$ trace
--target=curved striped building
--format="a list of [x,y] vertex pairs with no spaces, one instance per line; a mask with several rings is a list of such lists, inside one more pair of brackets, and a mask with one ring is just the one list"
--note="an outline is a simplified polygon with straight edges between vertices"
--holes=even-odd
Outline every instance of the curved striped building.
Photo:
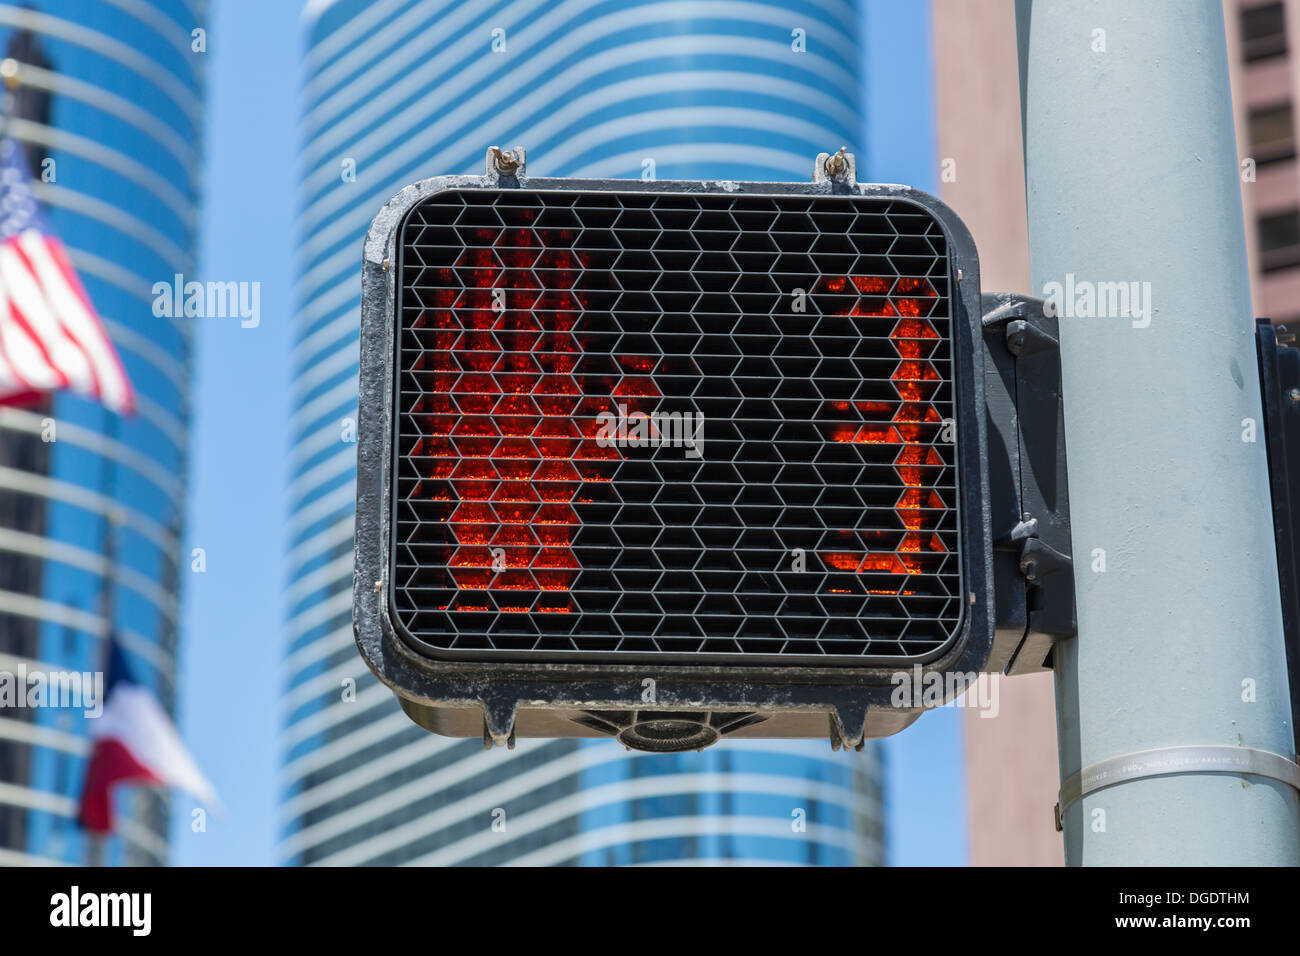
[[[0,407],[0,672],[102,671],[109,617],[139,679],[150,684],[167,707],[174,708],[179,585],[190,378],[190,331],[182,320],[154,318],[152,285],[194,269],[204,57],[191,50],[191,31],[203,24],[203,0],[30,0],[0,4],[0,46],[24,64],[8,133],[25,147],[51,227],[64,243],[137,391],[138,414],[124,419],[74,395],[59,394],[31,408]],[[118,834],[92,849],[74,822],[85,763],[88,724],[81,709],[0,707],[0,865],[39,862],[158,864],[167,860],[167,795],[147,788],[126,788],[117,795]]]
[[482,172],[486,147],[525,145],[533,175],[672,179],[805,180],[817,153],[856,142],[860,123],[857,9],[849,0],[619,0],[310,0],[305,11],[306,46],[291,498],[286,697],[280,857],[289,864],[369,864],[880,863],[883,859],[878,750],[834,755],[826,742],[737,742],[686,755],[645,756],[604,741],[521,741],[517,750],[483,751],[481,741],[440,739],[414,727],[359,660],[351,634],[352,539],[361,239],[377,209],[403,185],[434,174]]

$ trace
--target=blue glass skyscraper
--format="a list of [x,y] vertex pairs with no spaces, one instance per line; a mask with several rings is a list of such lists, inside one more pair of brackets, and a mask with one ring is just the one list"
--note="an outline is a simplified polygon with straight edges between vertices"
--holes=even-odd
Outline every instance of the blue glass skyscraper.
[[857,8],[847,0],[697,2],[562,0],[314,0],[307,4],[299,264],[292,463],[281,857],[287,863],[555,864],[699,862],[879,863],[883,858],[878,751],[834,755],[826,742],[749,742],[720,745],[704,753],[668,756],[629,754],[609,742],[521,741],[517,750],[484,752],[480,742],[434,737],[415,727],[365,669],[351,640],[351,588],[361,239],[377,209],[403,185],[436,174],[482,172],[486,147],[525,145],[534,175],[673,179],[806,180],[818,152],[855,144],[860,121]]
[[[191,32],[203,27],[203,0],[31,0],[0,4],[0,45],[23,64],[8,133],[25,148],[50,225],[63,242],[124,363],[137,395],[138,413],[123,419],[84,399],[63,392],[26,407],[0,407],[0,672],[102,670],[109,631],[118,636],[138,680],[150,686],[167,708],[174,709],[180,577],[190,558],[181,554],[190,375],[190,332],[185,320],[154,317],[152,285],[194,271],[204,61]],[[89,722],[77,708],[0,708],[0,864],[88,861],[91,847],[74,822],[88,749]],[[135,786],[117,795],[118,833],[96,848],[94,859],[109,864],[166,862],[168,799],[161,791]]]

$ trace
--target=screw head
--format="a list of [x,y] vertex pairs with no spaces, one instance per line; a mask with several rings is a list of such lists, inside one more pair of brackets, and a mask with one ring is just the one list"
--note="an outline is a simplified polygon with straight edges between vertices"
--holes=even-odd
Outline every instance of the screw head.
[[516,156],[511,153],[506,152],[493,145],[490,149],[495,167],[498,172],[507,175],[511,175],[517,172],[521,165]]
[[844,175],[848,170],[847,154],[848,146],[843,146],[836,152],[829,155],[822,168],[829,178],[836,179]]

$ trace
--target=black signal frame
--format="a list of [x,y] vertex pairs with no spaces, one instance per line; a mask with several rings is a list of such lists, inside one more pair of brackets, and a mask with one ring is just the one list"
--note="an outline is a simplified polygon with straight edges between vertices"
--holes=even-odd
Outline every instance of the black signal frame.
[[[427,179],[401,190],[377,215],[364,242],[354,624],[359,651],[375,674],[394,691],[408,715],[427,729],[450,736],[483,736],[486,743],[512,743],[516,736],[598,736],[643,714],[671,715],[741,737],[829,737],[834,746],[861,746],[864,739],[897,732],[918,717],[921,706],[898,706],[893,694],[901,671],[975,674],[984,671],[1007,632],[997,631],[990,476],[985,408],[986,359],[976,250],[969,232],[952,211],[929,194],[895,185],[679,182],[454,176]],[[958,502],[964,606],[961,624],[952,640],[929,659],[857,663],[783,659],[741,662],[723,657],[618,654],[597,660],[524,653],[513,659],[452,656],[411,637],[394,620],[391,608],[396,315],[400,230],[415,205],[443,190],[510,189],[642,193],[721,193],[757,196],[864,196],[914,204],[940,223],[947,241],[951,318]]]

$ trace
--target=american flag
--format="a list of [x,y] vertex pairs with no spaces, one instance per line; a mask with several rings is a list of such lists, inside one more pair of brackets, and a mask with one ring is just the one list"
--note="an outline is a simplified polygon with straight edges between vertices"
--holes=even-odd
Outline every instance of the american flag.
[[124,415],[134,410],[134,392],[117,353],[103,327],[60,241],[50,232],[35,196],[23,151],[11,138],[0,140],[0,404],[20,401],[39,393],[65,388],[100,401],[108,408]]

